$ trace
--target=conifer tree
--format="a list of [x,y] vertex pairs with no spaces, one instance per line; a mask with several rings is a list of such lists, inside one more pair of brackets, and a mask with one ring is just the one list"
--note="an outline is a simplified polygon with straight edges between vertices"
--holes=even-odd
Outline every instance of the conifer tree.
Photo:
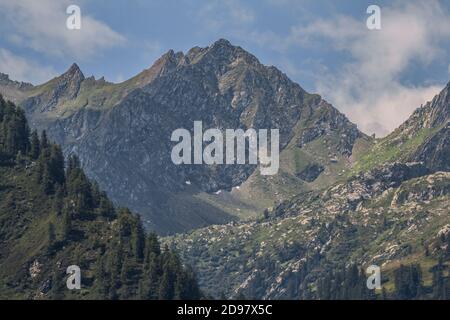
[[432,286],[433,292],[433,298],[437,300],[443,300],[446,298],[446,294],[445,281],[443,273],[444,267],[442,255],[439,259],[438,264],[434,266],[432,270],[433,272]]
[[174,284],[173,277],[170,273],[169,270],[165,269],[160,283],[158,299],[161,300],[172,300],[174,297]]
[[132,245],[133,253],[137,261],[142,261],[144,257],[145,243],[145,235],[141,220],[138,216],[135,220],[134,228],[132,234]]
[[46,131],[45,130],[41,132],[40,146],[40,150],[43,151],[48,149],[49,145],[49,144]]
[[64,297],[63,290],[64,282],[64,278],[61,271],[56,265],[52,272],[51,288],[50,293],[51,296],[53,300],[62,300]]
[[40,142],[37,130],[34,130],[31,135],[31,139],[30,154],[32,160],[36,160],[39,158],[40,152]]
[[47,236],[48,249],[51,250],[52,250],[54,245],[55,245],[56,239],[56,233],[54,224],[50,222],[48,225]]
[[65,179],[64,164],[64,157],[62,151],[60,147],[56,145],[52,145],[51,148],[50,160],[48,165],[49,169],[49,173],[53,180],[57,183],[61,185],[63,184]]
[[102,254],[100,254],[98,259],[97,260],[96,265],[94,271],[95,272],[94,277],[95,281],[94,282],[94,286],[96,294],[96,298],[99,299],[108,299],[109,297],[110,285],[109,287],[106,271],[104,264],[104,259]]
[[62,225],[61,232],[63,241],[66,241],[70,239],[70,235],[72,230],[72,219],[69,210],[65,209],[64,211],[63,209],[62,221]]

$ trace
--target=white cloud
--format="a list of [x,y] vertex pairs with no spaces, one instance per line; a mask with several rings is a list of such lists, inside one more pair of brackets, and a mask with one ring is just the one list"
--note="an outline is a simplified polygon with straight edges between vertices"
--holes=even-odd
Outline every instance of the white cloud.
[[50,67],[43,66],[37,63],[23,58],[14,54],[6,49],[0,48],[0,72],[8,74],[12,80],[28,82],[35,84],[43,83],[56,75],[56,71]]
[[0,23],[1,28],[10,32],[8,39],[14,43],[23,45],[42,53],[50,55],[63,56],[68,55],[77,59],[86,59],[97,53],[103,49],[124,43],[125,39],[122,35],[112,30],[108,25],[95,19],[87,13],[83,11],[83,6],[81,6],[81,16],[82,25],[81,30],[68,30],[66,27],[66,20],[68,16],[66,13],[66,7],[72,3],[66,0],[61,1],[43,0],[36,1],[20,0],[11,1],[9,0],[0,0],[0,9],[5,18]]
[[235,30],[248,25],[255,21],[255,14],[251,9],[244,5],[242,1],[234,0],[229,0],[225,1],[219,0],[209,0],[201,5],[200,9],[196,6],[195,13],[205,26],[206,28],[204,31],[210,32],[215,31]]
[[329,43],[334,50],[348,52],[353,60],[339,67],[337,72],[320,74],[317,78],[317,90],[355,121],[364,132],[382,135],[392,130],[407,118],[414,109],[433,97],[445,84],[413,86],[402,84],[399,77],[414,63],[425,66],[442,55],[441,44],[450,38],[450,15],[443,10],[438,2],[431,1],[426,3],[410,2],[403,6],[381,7],[382,29],[378,31],[369,31],[365,26],[365,21],[343,16],[328,20],[317,20],[306,26],[300,26],[293,28],[287,45],[307,45],[315,42],[319,45]]

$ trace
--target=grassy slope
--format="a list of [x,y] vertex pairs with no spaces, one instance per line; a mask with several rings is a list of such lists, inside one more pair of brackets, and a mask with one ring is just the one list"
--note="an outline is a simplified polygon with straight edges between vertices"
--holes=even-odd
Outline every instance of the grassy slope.
[[[417,193],[428,188],[430,177],[424,177],[405,182],[397,190],[393,189],[372,201],[366,203],[359,212],[349,213],[348,217],[355,228],[355,232],[350,232],[347,223],[337,224],[330,239],[328,235],[323,236],[320,226],[330,223],[336,223],[336,218],[340,213],[339,204],[343,199],[331,197],[327,200],[323,197],[299,200],[291,202],[291,206],[286,209],[289,215],[266,221],[218,226],[197,230],[188,235],[182,235],[167,240],[175,243],[188,262],[194,264],[198,269],[201,283],[205,289],[216,293],[222,287],[228,295],[232,295],[235,289],[247,279],[262,261],[267,262],[274,261],[278,270],[271,275],[272,281],[304,256],[301,252],[309,247],[313,248],[318,245],[331,241],[325,248],[323,260],[329,263],[338,263],[354,261],[364,265],[375,263],[381,265],[384,278],[387,282],[384,285],[388,291],[393,289],[393,270],[401,264],[419,263],[423,266],[425,284],[430,285],[431,275],[429,268],[437,262],[437,254],[433,252],[433,244],[440,229],[450,222],[448,214],[449,196],[442,196],[429,201],[405,202],[398,205],[386,205],[398,190],[404,189]],[[438,178],[439,182],[432,185],[450,186],[450,175]],[[431,256],[425,256],[425,244],[430,246]],[[282,252],[293,252],[294,256],[290,258],[283,257]],[[319,272],[325,265],[320,265],[315,271]]]
[[354,174],[360,172],[364,172],[385,163],[396,161],[404,161],[410,157],[413,152],[417,151],[420,145],[424,143],[427,139],[444,127],[442,126],[435,128],[422,128],[412,137],[400,134],[401,132],[396,131],[384,138],[377,141],[377,142],[366,154],[361,156],[355,164],[350,174]]
[[[36,258],[43,266],[43,273],[49,275],[53,270],[55,261],[59,261],[66,265],[74,264],[88,267],[83,275],[87,282],[92,274],[93,266],[98,258],[98,249],[103,246],[104,238],[111,232],[109,224],[100,219],[88,223],[81,221],[75,221],[74,227],[77,235],[81,237],[80,241],[70,243],[54,257],[49,256],[45,254],[48,242],[47,237],[48,226],[50,222],[56,226],[60,225],[57,215],[52,214],[53,198],[44,195],[39,186],[32,181],[36,178],[31,169],[0,167],[0,175],[1,179],[0,192],[1,233],[3,245],[0,246],[0,280],[0,297],[6,299],[27,298],[28,289],[34,285],[32,280],[29,280],[28,267]],[[74,297],[79,297],[89,293],[83,291]],[[56,232],[58,238],[60,231],[57,226]],[[83,258],[77,255],[82,253]]]

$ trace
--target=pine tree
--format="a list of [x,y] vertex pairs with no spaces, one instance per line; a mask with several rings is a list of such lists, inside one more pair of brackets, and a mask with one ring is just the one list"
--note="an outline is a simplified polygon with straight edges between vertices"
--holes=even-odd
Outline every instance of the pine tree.
[[52,273],[51,287],[50,294],[52,300],[62,300],[64,297],[63,291],[64,283],[64,278],[61,271],[58,267],[55,267]]
[[408,266],[400,265],[399,269],[395,270],[394,274],[395,290],[397,299],[413,299],[419,297],[422,293],[422,275],[420,265],[412,265]]
[[122,268],[120,276],[121,286],[120,291],[120,295],[122,299],[129,299],[132,297],[133,293],[132,289],[133,279],[132,280],[133,274],[133,270],[130,259],[129,258],[125,258],[122,265]]
[[53,181],[61,185],[63,184],[65,179],[64,164],[64,157],[62,151],[60,147],[56,145],[52,145],[51,147],[50,160],[48,164],[48,169]]
[[36,160],[39,158],[40,152],[40,142],[38,134],[39,133],[35,130],[34,130],[31,135],[31,144],[30,149],[31,147],[30,154],[32,160]]
[[63,192],[61,187],[58,187],[55,193],[55,195],[52,206],[52,210],[55,216],[59,216],[62,214],[64,198]]
[[174,299],[174,284],[173,277],[168,269],[166,269],[163,274],[160,285],[158,299],[161,300],[170,300]]
[[102,255],[103,254],[100,254],[95,267],[94,272],[94,290],[96,294],[96,298],[99,299],[108,299],[110,294],[110,285],[109,287],[106,271],[104,264],[104,259]]
[[63,212],[62,221],[62,225],[61,232],[63,241],[66,241],[70,239],[70,235],[72,230],[72,220],[71,215],[68,209],[65,209]]
[[194,272],[191,268],[187,268],[187,269],[183,271],[181,267],[176,274],[176,279],[174,293],[174,298],[182,300],[193,300],[200,299],[201,295],[197,284],[197,280]]
[[157,235],[152,232],[147,235],[145,249],[145,254],[144,258],[146,262],[147,262],[149,258],[153,255],[158,257],[161,253],[160,243],[159,243]]
[[162,275],[161,270],[160,261],[159,257],[152,255],[149,261],[144,264],[144,268],[143,275],[139,284],[139,291],[140,299],[147,300],[154,300],[158,299],[159,295],[160,280]]
[[41,134],[40,145],[40,150],[43,151],[48,149],[49,145],[48,139],[47,136],[45,129]]
[[48,250],[52,250],[55,244],[56,240],[56,235],[55,228],[54,224],[50,222],[48,225],[47,236]]
[[124,257],[122,247],[121,245],[114,245],[108,248],[109,255],[107,256],[106,265],[110,278],[109,280],[111,284],[110,289],[110,299],[117,299],[118,297],[117,289],[119,289],[121,285],[121,280],[120,278],[122,269],[122,265]]
[[49,171],[45,168],[43,171],[41,183],[42,189],[44,193],[48,195],[52,194],[54,190],[54,186],[52,180],[52,178]]
[[145,235],[141,220],[139,217],[137,217],[135,223],[131,238],[132,238],[132,245],[133,253],[137,261],[142,261],[144,257],[145,243]]
[[443,259],[444,258],[440,257],[437,265],[436,265],[432,268],[433,274],[432,286],[433,292],[433,298],[437,300],[445,299],[446,294],[445,281],[443,273],[444,268]]

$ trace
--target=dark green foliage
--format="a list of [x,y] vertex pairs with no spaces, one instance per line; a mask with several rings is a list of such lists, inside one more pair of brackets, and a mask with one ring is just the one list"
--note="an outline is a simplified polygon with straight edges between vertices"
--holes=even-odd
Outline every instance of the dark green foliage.
[[51,250],[55,244],[56,240],[56,234],[55,227],[53,223],[49,223],[47,233],[48,231],[47,237],[48,235],[48,246],[49,250]]
[[150,259],[152,255],[154,255],[159,256],[161,252],[160,247],[160,245],[156,234],[154,233],[149,233],[147,236],[146,240],[146,244],[145,257],[146,263]]
[[64,164],[64,157],[61,148],[57,145],[49,143],[45,131],[42,132],[41,140],[39,141],[36,133],[32,133],[32,141],[29,156],[31,160],[35,160],[37,155],[37,165],[38,169],[37,174],[37,182],[42,185],[42,189],[47,195],[52,194],[61,189],[65,181]]
[[363,270],[359,269],[355,263],[346,268],[339,268],[326,274],[325,276],[318,280],[317,291],[318,298],[324,300],[335,300],[350,299],[354,300],[365,299],[373,299],[374,295],[373,291],[369,290],[366,285],[367,277]]
[[10,102],[5,102],[3,98],[0,95],[0,163],[7,164],[9,161],[13,161],[16,157],[19,151],[24,155],[27,154],[30,148],[29,137],[29,128],[23,110],[17,107]]
[[448,300],[450,296],[450,278],[444,276],[444,272],[448,269],[448,266],[443,262],[443,258],[441,257],[437,265],[432,268],[433,276],[432,289],[433,289],[432,293],[433,299],[440,300]]
[[144,259],[145,238],[144,228],[143,228],[141,219],[137,219],[133,227],[132,237],[131,238],[131,242],[133,253],[137,260],[138,261],[142,261],[143,257]]
[[68,194],[70,195],[73,201],[73,210],[77,212],[80,216],[84,218],[88,218],[90,213],[91,209],[95,208],[95,201],[100,202],[100,199],[94,199],[92,190],[93,186],[81,168],[80,162],[78,158],[74,155],[69,157],[67,170],[66,173],[66,186]]
[[63,184],[65,179],[64,164],[64,157],[61,148],[57,145],[52,145],[51,148],[49,167],[49,171],[50,175],[55,183],[61,185]]
[[61,227],[62,241],[65,241],[70,240],[70,236],[72,228],[72,220],[70,212],[66,209],[63,214],[62,218]]
[[60,300],[64,298],[64,293],[63,295],[65,284],[65,280],[63,276],[63,271],[61,270],[56,266],[55,266],[52,277],[51,282],[51,289],[49,293],[49,297],[53,300]]
[[[60,147],[49,142],[45,130],[39,138],[35,131],[30,136],[23,112],[12,104],[4,101],[0,95],[0,188],[0,261],[0,297],[7,297],[11,294],[18,298],[77,299],[156,299],[160,298],[173,299],[177,298],[196,299],[201,298],[194,273],[182,265],[177,255],[169,249],[162,254],[156,234],[146,235],[139,216],[133,214],[127,209],[116,210],[104,192],[86,176],[76,155],[69,157],[66,170],[62,151]],[[73,264],[80,266],[82,273],[82,290],[66,290],[64,269]],[[38,275],[32,278],[27,267],[39,261]],[[15,248],[17,254],[7,248]]]
[[407,266],[401,265],[400,268],[395,271],[395,294],[397,299],[413,299],[417,298],[421,296],[423,287],[422,282],[422,273],[421,269],[419,265],[413,265]]
[[394,271],[394,291],[389,293],[383,285],[381,292],[375,292],[366,288],[366,275],[354,265],[340,271],[331,272],[318,280],[317,291],[319,299],[380,299],[384,300],[393,299],[407,300],[418,299],[448,299],[448,295],[450,291],[450,283],[448,278],[443,274],[447,267],[441,259],[437,265],[432,268],[433,274],[433,282],[431,287],[424,287],[422,281],[422,271],[419,265],[414,264],[406,266],[402,265]]
[[40,142],[38,134],[39,133],[35,130],[34,130],[31,135],[30,156],[32,160],[36,160],[39,158],[40,152]]

